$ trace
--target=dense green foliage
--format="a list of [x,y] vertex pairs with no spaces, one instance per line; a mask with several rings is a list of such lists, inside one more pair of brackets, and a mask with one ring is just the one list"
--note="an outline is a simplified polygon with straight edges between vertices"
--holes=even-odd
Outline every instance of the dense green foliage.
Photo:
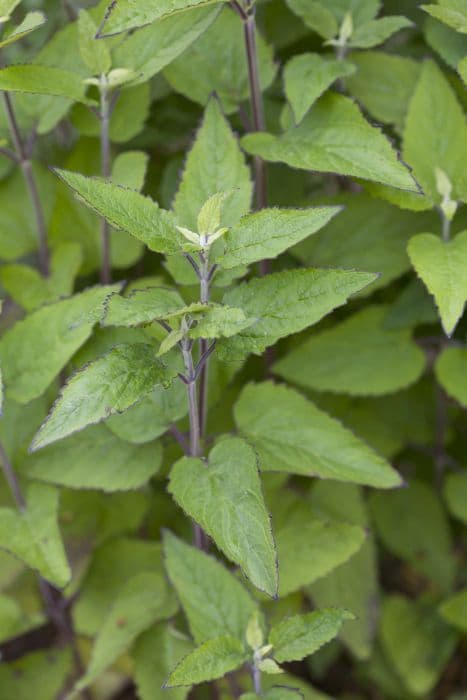
[[0,0],[0,287],[1,291],[0,544],[0,700],[175,700],[217,698],[284,700],[465,700],[467,684],[467,320],[463,317],[467,294],[467,0],[317,0]]

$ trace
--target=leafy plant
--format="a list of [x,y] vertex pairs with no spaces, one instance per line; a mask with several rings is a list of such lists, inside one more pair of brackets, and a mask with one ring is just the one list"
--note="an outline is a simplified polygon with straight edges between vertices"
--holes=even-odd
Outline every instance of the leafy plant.
[[4,477],[0,490],[0,698],[175,699],[214,697],[278,700],[461,698],[465,688],[467,471],[465,458],[467,249],[466,7],[460,0],[442,0],[428,4],[370,0],[103,0],[99,2],[0,0],[0,88],[5,109],[0,117],[0,281],[2,292],[0,460]]

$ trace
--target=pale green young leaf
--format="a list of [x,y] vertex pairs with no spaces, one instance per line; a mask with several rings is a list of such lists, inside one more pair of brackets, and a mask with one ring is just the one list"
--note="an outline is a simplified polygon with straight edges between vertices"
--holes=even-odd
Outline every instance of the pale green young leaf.
[[182,382],[175,381],[168,387],[157,386],[150,394],[135,405],[123,413],[112,416],[106,421],[106,426],[116,435],[125,441],[137,445],[151,442],[165,433],[173,423],[185,417],[188,410],[185,387]]
[[107,74],[110,69],[112,64],[112,60],[109,48],[103,40],[96,40],[95,36],[97,31],[97,27],[90,13],[83,9],[79,11],[78,30],[80,56],[93,75],[99,76]]
[[357,69],[353,74],[346,78],[346,86],[351,94],[363,105],[370,115],[382,123],[395,124],[398,130],[402,131],[409,102],[415,89],[421,68],[421,64],[409,57],[390,54],[379,51],[352,52],[350,59]]
[[158,206],[156,202],[134,191],[97,178],[89,178],[79,174],[55,169],[56,174],[68,185],[72,188],[81,200],[94,211],[105,218],[114,227],[125,231],[144,243],[151,250],[161,253],[176,253],[182,249],[184,240],[181,234],[177,231],[171,214]]
[[321,647],[336,637],[343,623],[348,620],[353,620],[354,616],[346,610],[340,609],[325,609],[314,611],[310,613],[286,618],[272,627],[268,641],[273,645],[272,654],[277,661],[282,662],[298,661],[314,653]]
[[165,687],[169,688],[181,686],[188,686],[222,678],[225,674],[240,668],[249,657],[240,640],[230,636],[222,636],[208,640],[179,662],[166,681]]
[[21,465],[21,472],[35,480],[75,489],[97,489],[108,493],[142,488],[160,467],[162,462],[162,450],[159,442],[143,445],[137,445],[118,438],[105,427],[100,425],[90,427],[83,431],[66,439],[58,444],[51,445],[27,458]]
[[69,648],[57,649],[51,654],[49,649],[24,654],[18,659],[9,663],[4,661],[0,666],[0,700],[9,700],[13,697],[17,700],[28,700],[33,697],[37,700],[49,700],[59,695],[72,671],[73,665],[72,653]]
[[159,623],[139,637],[132,652],[132,657],[134,661],[134,676],[139,700],[185,700],[189,691],[188,687],[172,689],[163,688],[163,685],[171,671],[181,659],[191,652],[193,648],[193,643],[181,633],[166,623]]
[[352,34],[349,44],[350,47],[362,49],[367,48],[371,48],[382,43],[391,36],[402,29],[414,26],[412,22],[403,16],[391,16],[373,20],[359,26]]
[[[164,70],[164,75],[174,90],[204,107],[213,93],[217,95],[226,113],[236,112],[240,104],[249,97],[248,65],[245,56],[244,34],[242,23],[236,14],[226,7],[198,40]],[[266,43],[258,31],[256,35],[258,71],[262,90],[266,90],[273,82],[277,69],[273,59],[272,49]]]
[[2,36],[0,40],[0,50],[13,43],[22,39],[29,34],[43,25],[46,21],[46,16],[42,12],[34,11],[28,13],[19,25],[12,30]]
[[343,523],[357,525],[367,530],[368,534],[360,549],[347,561],[334,569],[325,576],[315,582],[307,589],[317,608],[343,606],[357,617],[351,625],[345,625],[338,636],[358,660],[366,660],[371,656],[376,632],[377,616],[379,604],[379,593],[378,574],[375,542],[369,531],[369,521],[366,510],[363,489],[351,484],[339,484],[322,481],[316,483],[311,494],[311,503],[313,510],[322,518],[331,517]]
[[2,22],[8,20],[13,12],[22,0],[0,0],[0,17]]
[[221,266],[228,269],[241,265],[248,265],[259,260],[275,258],[290,247],[316,232],[330,221],[340,211],[340,207],[317,207],[306,209],[264,209],[259,212],[250,214],[244,217],[224,236],[225,246],[224,254],[218,260]]
[[78,102],[90,102],[85,98],[86,87],[79,74],[59,68],[35,64],[19,64],[0,68],[0,90],[9,92],[28,93],[43,95],[48,95],[65,98]]
[[208,466],[199,458],[183,458],[174,465],[170,476],[169,491],[186,513],[202,526],[228,558],[238,564],[256,587],[272,596],[277,594],[277,560],[269,516],[263,499],[255,452],[246,442],[238,438],[221,440],[210,452]]
[[467,9],[463,0],[439,0],[438,4],[429,4],[421,5],[420,7],[432,16],[437,19],[458,31],[467,35]]
[[381,625],[381,639],[384,652],[408,690],[417,696],[428,697],[439,678],[457,643],[457,634],[442,619],[436,611],[428,605],[399,595],[393,595],[386,599],[383,606]]
[[103,306],[107,297],[120,290],[120,284],[90,288],[79,294],[40,309],[15,324],[3,337],[0,342],[0,361],[3,371],[7,395],[19,403],[27,403],[42,394],[75,353],[90,337],[93,327],[103,316]]
[[371,494],[370,507],[377,534],[387,549],[393,554],[409,562],[412,567],[438,586],[441,590],[446,591],[451,588],[456,573],[456,563],[452,555],[452,539],[446,514],[433,488],[421,481],[412,481],[409,487],[390,493]]
[[340,270],[296,269],[271,274],[265,277],[246,282],[227,292],[222,299],[225,304],[243,309],[247,318],[255,318],[257,322],[232,339],[220,342],[218,349],[221,357],[228,361],[242,358],[249,353],[261,354],[267,347],[274,344],[279,339],[298,332],[316,323],[334,309],[344,304],[350,296],[368,285],[375,279],[376,275],[370,273]]
[[443,494],[448,508],[451,514],[458,519],[467,524],[467,475],[464,471],[459,473],[450,473],[446,478],[444,483]]
[[168,385],[176,373],[171,371],[156,358],[152,345],[134,344],[121,344],[116,346],[105,355],[86,366],[73,375],[62,390],[48,417],[39,430],[31,445],[31,450],[36,450],[80,430],[89,425],[98,423],[111,415],[125,410],[149,393],[156,385]]
[[388,307],[375,305],[367,307],[331,328],[312,336],[274,365],[274,372],[284,378],[307,388],[359,396],[376,396],[398,391],[416,382],[425,369],[426,359],[423,352],[411,338],[411,329],[389,330],[384,325]]
[[26,508],[21,512],[5,507],[0,508],[0,548],[5,550],[24,562],[39,573],[41,577],[58,587],[62,588],[68,583],[71,577],[71,572],[66,556],[58,524],[59,491],[53,487],[39,484],[31,484],[26,493]]
[[151,0],[119,0],[119,3],[111,3],[99,31],[99,37],[108,36],[146,25],[165,18],[177,13],[181,13],[207,5],[219,3],[226,0],[159,0],[155,2]]
[[3,286],[14,300],[27,311],[31,312],[48,303],[52,303],[63,297],[71,295],[73,291],[74,281],[79,271],[82,260],[82,253],[78,244],[71,242],[66,242],[61,244],[52,252],[50,266],[50,275],[44,278],[36,269],[25,265],[15,264],[3,266],[0,270],[0,280]]
[[464,589],[447,598],[440,606],[439,611],[443,619],[454,627],[459,628],[463,633],[467,632],[467,588]]
[[414,174],[426,194],[436,203],[441,203],[441,197],[436,186],[436,168],[443,169],[453,186],[453,198],[467,200],[467,178],[464,165],[467,160],[467,123],[465,115],[453,89],[441,70],[434,61],[424,61],[419,80],[408,109],[403,141],[403,157],[414,170]]
[[467,262],[467,231],[463,231],[450,240],[445,241],[431,233],[425,233],[414,236],[410,241],[407,250],[412,263],[417,273],[433,296],[439,311],[442,325],[446,335],[451,336],[463,314],[467,296],[467,280],[465,274]]
[[300,123],[303,118],[317,99],[337,80],[350,76],[356,71],[355,67],[350,62],[328,59],[323,57],[319,54],[307,53],[292,57],[287,63],[284,70],[284,83],[285,93],[293,112],[295,123]]
[[266,133],[255,133],[243,137],[242,144],[248,153],[259,156],[268,161],[285,163],[292,167],[320,172],[329,172],[381,183],[404,190],[418,192],[418,188],[408,169],[400,160],[383,134],[366,121],[357,105],[350,99],[341,95],[328,93],[320,99],[298,127],[289,130],[278,136]]
[[126,298],[116,294],[110,297],[106,306],[106,311],[102,326],[123,326],[132,327],[167,318],[185,307],[184,301],[176,290],[163,287],[149,287],[145,289],[134,289]]
[[323,39],[330,39],[338,33],[339,25],[332,11],[323,3],[312,0],[286,0],[288,5],[293,12],[301,18],[308,27],[320,35]]
[[108,616],[109,612],[116,600],[122,598],[121,594],[131,586],[131,582],[136,576],[147,573],[154,574],[160,579],[164,578],[162,559],[161,544],[153,540],[144,540],[128,537],[112,538],[102,544],[93,551],[90,563],[80,587],[80,595],[73,608],[73,620],[78,634],[82,634],[88,637],[96,637],[102,629]]
[[[209,198],[219,192],[232,192],[224,203],[222,210],[221,225],[230,227],[238,223],[240,218],[250,210],[252,191],[251,174],[237,140],[222,112],[218,100],[212,98],[207,105],[201,125],[197,133],[193,146],[188,155],[179,189],[175,197],[173,209],[179,223],[193,230],[197,230],[197,218],[202,207]],[[213,159],[213,153],[218,154]]]
[[129,649],[138,636],[155,622],[173,617],[177,610],[177,603],[162,575],[156,573],[144,572],[135,575],[129,579],[119,592],[100,629],[94,644],[89,665],[84,676],[80,680],[74,688],[78,691],[86,687],[125,652]]
[[243,391],[234,408],[235,419],[239,429],[254,445],[259,457],[262,470],[279,471],[363,484],[381,488],[389,488],[400,485],[401,479],[388,463],[339,422],[320,410],[297,392],[285,386],[267,382],[260,384],[250,384]]
[[140,192],[143,189],[146,175],[149,158],[145,152],[141,151],[126,151],[118,155],[113,162],[111,178],[115,184],[135,190]]
[[175,590],[187,617],[191,633],[196,643],[200,644],[211,638],[225,635],[229,635],[243,640],[250,619],[257,609],[257,605],[238,579],[222,564],[218,560],[178,539],[169,532],[164,532],[164,561],[168,576]]
[[201,34],[211,25],[218,15],[221,5],[216,3],[214,6],[203,6],[186,13],[178,13],[164,18],[136,32],[127,35],[124,41],[120,43],[114,48],[112,53],[114,65],[131,69],[137,74],[132,83],[135,85],[147,81],[162,70],[198,39]]
[[333,13],[340,25],[344,20],[349,11],[352,16],[352,23],[355,28],[375,18],[381,6],[381,0],[326,0],[326,5]]
[[435,373],[438,381],[450,396],[460,403],[463,407],[467,407],[467,350],[462,347],[445,347],[437,358],[435,366]]
[[279,583],[279,594],[283,597],[317,581],[355,557],[365,542],[365,532],[362,527],[338,521],[328,517],[317,517],[309,503],[281,492],[278,496],[281,502],[273,510],[273,517],[278,553],[280,578]]

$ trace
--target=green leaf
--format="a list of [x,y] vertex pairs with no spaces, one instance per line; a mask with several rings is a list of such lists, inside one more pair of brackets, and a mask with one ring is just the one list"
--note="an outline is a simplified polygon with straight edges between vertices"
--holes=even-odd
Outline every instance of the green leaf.
[[402,131],[409,102],[414,91],[422,66],[412,58],[384,53],[379,51],[352,52],[351,60],[358,70],[346,79],[346,86],[352,95],[362,104],[372,117],[382,123],[395,124],[398,130]]
[[451,336],[463,314],[467,296],[467,281],[465,277],[465,267],[467,263],[467,231],[463,231],[451,240],[445,241],[430,233],[425,233],[415,236],[410,240],[407,250],[412,263],[417,273],[433,296],[439,311],[442,325],[446,335]]
[[[222,211],[221,226],[232,226],[237,224],[242,215],[246,214],[250,208],[252,193],[251,174],[237,140],[221,111],[219,103],[216,99],[210,99],[205,111],[202,123],[197,133],[196,138],[187,158],[181,182],[173,206],[178,223],[193,230],[197,231],[197,217],[202,207],[209,198],[219,192],[233,192],[224,203]],[[215,152],[217,158],[212,158]]]
[[220,342],[218,348],[219,356],[227,361],[243,358],[249,352],[260,354],[279,339],[298,332],[315,323],[336,308],[344,304],[350,296],[368,285],[375,279],[375,275],[369,273],[338,270],[299,269],[280,272],[246,282],[226,293],[223,298],[223,303],[243,309],[247,317],[256,318],[257,322],[232,339]]
[[279,592],[282,598],[316,581],[354,557],[365,542],[365,531],[361,527],[341,522],[329,517],[317,517],[310,504],[282,492],[276,496],[280,503],[273,504],[273,515],[279,562]]
[[120,289],[120,284],[90,288],[74,296],[38,310],[17,323],[3,337],[0,342],[0,363],[3,370],[7,395],[20,403],[27,403],[42,394],[79,348],[88,340],[95,324],[102,318],[104,302],[108,296]]
[[[164,75],[173,89],[193,101],[205,106],[212,94],[216,94],[226,113],[236,112],[239,105],[249,97],[248,65],[245,59],[245,48],[243,26],[237,15],[228,8],[222,10],[215,21],[198,40],[164,70]],[[277,68],[273,60],[272,50],[257,31],[256,36],[258,71],[262,90],[266,90],[273,82]]]
[[451,588],[456,572],[456,563],[452,555],[452,543],[447,517],[435,492],[430,486],[420,481],[412,481],[410,487],[392,493],[380,494],[372,494],[370,502],[370,507],[377,533],[385,546],[391,553],[409,562],[413,568],[438,586],[441,590],[445,591]]
[[412,233],[437,224],[437,219],[431,212],[422,214],[405,211],[376,199],[364,193],[359,194],[341,195],[332,198],[331,202],[344,208],[340,215],[332,219],[328,225],[316,235],[300,243],[292,250],[292,254],[307,266],[326,267],[335,267],[371,271],[380,274],[371,286],[361,292],[360,296],[371,294],[379,287],[384,287],[390,282],[411,269],[410,261],[406,252],[407,243]]
[[392,35],[404,28],[412,27],[413,23],[403,16],[391,16],[370,21],[357,27],[353,33],[349,42],[349,46],[356,48],[370,48],[382,43]]
[[220,441],[210,453],[208,467],[201,459],[183,458],[174,465],[170,476],[169,491],[177,502],[214,540],[227,557],[239,565],[255,586],[272,596],[277,594],[277,560],[269,517],[263,499],[255,452],[244,440],[231,438]]
[[[102,629],[113,605],[134,584],[130,582],[140,575],[150,573],[163,580],[163,569],[160,542],[123,537],[111,539],[104,543],[93,551],[91,560],[80,588],[80,596],[73,608],[73,618],[77,632],[88,637],[93,637],[98,635]],[[158,582],[157,588],[161,589]],[[146,592],[149,596],[150,589]]]
[[347,620],[353,620],[354,616],[346,610],[338,609],[326,609],[287,618],[272,627],[268,641],[273,645],[272,653],[275,659],[280,662],[298,661],[314,653],[321,647],[336,637],[343,622]]
[[458,71],[465,85],[467,85],[467,56],[461,60],[458,65]]
[[359,396],[382,395],[398,391],[417,381],[425,369],[426,358],[423,352],[412,339],[410,329],[388,330],[383,323],[388,309],[383,306],[369,306],[333,327],[313,335],[304,343],[280,360],[274,366],[274,372],[279,375],[302,386],[320,391],[328,391]]
[[132,653],[135,665],[134,676],[139,698],[143,700],[185,700],[190,688],[183,687],[171,690],[162,687],[170,672],[178,662],[192,650],[193,646],[190,640],[166,623],[159,623],[139,637]]
[[28,312],[33,311],[47,303],[55,302],[61,297],[69,296],[73,291],[74,281],[78,273],[82,260],[81,250],[76,243],[63,243],[52,252],[49,276],[45,278],[34,268],[24,265],[15,264],[3,266],[0,270],[0,281],[12,298]]
[[286,0],[287,4],[293,12],[299,16],[309,28],[316,32],[324,39],[330,39],[336,35],[339,29],[337,21],[331,10],[321,3],[313,0]]
[[285,93],[293,112],[296,124],[300,123],[315,101],[337,80],[352,75],[355,71],[355,67],[349,62],[326,59],[319,54],[307,53],[292,57],[287,63],[284,70],[284,81]]
[[341,95],[328,93],[320,99],[298,127],[289,130],[278,136],[266,133],[254,133],[243,138],[242,144],[248,153],[262,157],[265,161],[282,162],[292,167],[326,173],[330,172],[385,184],[395,188],[417,192],[418,189],[409,171],[398,159],[397,155],[381,132],[369,124],[362,115],[357,105],[348,98]]
[[460,347],[445,347],[437,358],[435,366],[435,372],[438,382],[442,385],[446,392],[463,406],[467,408],[467,378],[466,374],[467,368],[467,350]]
[[30,64],[19,64],[5,67],[0,69],[0,90],[10,92],[29,93],[41,95],[48,95],[66,98],[74,101],[86,103],[90,101],[85,98],[86,86],[79,74],[69,71],[44,65]]
[[138,0],[137,4],[132,0],[119,0],[119,3],[111,3],[109,7],[99,31],[100,36],[108,36],[146,25],[174,14],[183,12],[198,7],[223,2],[223,0],[160,0],[156,3],[152,0]]
[[444,484],[444,488],[443,492],[446,503],[449,510],[452,515],[467,524],[467,475],[463,472],[459,473],[452,473],[447,476]]
[[138,636],[155,622],[169,618],[177,612],[177,604],[163,577],[155,573],[144,572],[136,575],[127,581],[117,596],[100,629],[93,647],[90,663],[85,674],[79,681],[75,687],[76,692],[86,687],[127,650]]
[[125,412],[111,417],[106,421],[106,426],[116,435],[127,442],[135,444],[143,444],[152,441],[166,432],[174,422],[185,417],[188,410],[186,395],[186,389],[182,382],[174,382],[168,387],[156,387],[151,393]]
[[354,436],[351,432],[295,391],[287,387],[269,382],[255,385],[251,384],[244,389],[234,409],[235,418],[238,428],[254,445],[259,456],[261,469],[279,471],[351,482],[383,488],[390,488],[401,484],[400,477],[387,462]]
[[58,516],[59,494],[58,490],[49,486],[37,484],[31,484],[26,494],[26,508],[20,512],[4,507],[0,508],[0,547],[26,563],[30,567],[36,570],[42,577],[56,586],[62,588],[68,583],[71,577],[71,573],[61,538],[57,520]]
[[144,186],[149,158],[144,151],[134,151],[128,151],[121,153],[114,159],[111,178],[114,183],[140,192]]
[[31,449],[36,450],[82,429],[88,425],[98,423],[113,414],[127,409],[148,393],[157,385],[169,383],[176,373],[167,369],[155,356],[152,345],[130,344],[117,346],[102,357],[75,373],[62,390],[48,417],[39,430],[32,443]]
[[170,213],[162,209],[152,200],[134,191],[97,178],[89,178],[79,174],[56,169],[55,173],[68,185],[72,188],[81,200],[94,211],[105,218],[114,227],[128,232],[137,239],[141,241],[152,251],[169,254],[179,252],[183,245],[184,237],[177,231]]
[[369,658],[373,649],[379,603],[378,573],[375,542],[369,530],[369,524],[363,490],[351,484],[339,484],[321,481],[314,485],[311,495],[311,504],[314,511],[322,518],[331,517],[340,522],[365,528],[368,533],[366,538],[359,550],[351,556],[349,560],[335,568],[325,576],[314,582],[308,589],[316,607],[344,607],[357,617],[351,625],[345,625],[339,635],[342,641],[358,660],[365,660]]
[[164,534],[164,545],[165,565],[170,581],[174,587],[188,620],[191,633],[196,643],[200,644],[211,638],[225,635],[229,635],[243,640],[250,619],[257,609],[257,605],[238,579],[223,565],[217,560],[203,552],[190,546],[167,531]]
[[0,17],[2,22],[6,22],[19,4],[20,4],[21,0],[0,0]]
[[439,609],[439,611],[444,620],[464,632],[467,632],[467,587],[451,596],[443,602]]
[[421,5],[420,7],[432,16],[451,27],[457,31],[462,33],[467,34],[467,10],[463,1],[464,0],[439,0],[438,4]]
[[236,638],[229,636],[222,636],[207,641],[183,659],[179,663],[166,682],[165,687],[170,688],[180,686],[185,686],[197,684],[221,678],[226,674],[242,666],[248,657],[241,642]]
[[275,258],[294,244],[313,234],[329,222],[340,211],[340,207],[317,207],[306,209],[266,209],[246,216],[224,236],[225,246],[224,254],[218,259],[222,267],[230,269],[240,265],[248,265],[259,260]]
[[242,309],[221,305],[210,304],[196,324],[188,333],[188,337],[195,339],[201,338],[210,339],[214,339],[223,337],[227,338],[237,334],[254,323],[254,319],[247,319]]
[[4,35],[0,40],[0,49],[1,49],[15,42],[20,40],[43,25],[46,21],[46,16],[41,12],[33,11],[27,13],[25,17],[19,25]]
[[70,649],[54,649],[53,653],[48,649],[25,654],[19,659],[11,663],[2,662],[0,666],[0,700],[9,700],[13,697],[17,700],[28,700],[32,697],[36,700],[49,700],[60,694],[72,669],[72,655]]
[[145,289],[134,289],[126,298],[116,294],[109,298],[106,308],[106,312],[103,322],[103,326],[123,326],[132,327],[167,318],[185,307],[185,303],[178,292],[173,289],[161,287],[149,287]]
[[403,140],[403,158],[414,168],[414,174],[425,192],[438,205],[442,199],[436,187],[436,168],[443,170],[453,185],[453,198],[467,201],[467,179],[465,171],[465,163],[467,159],[467,124],[465,115],[450,84],[434,61],[424,61],[418,83],[409,106]]
[[189,47],[212,23],[216,18],[220,9],[220,4],[213,7],[201,7],[186,13],[179,13],[169,16],[133,33],[128,34],[123,42],[119,43],[113,50],[112,55],[115,66],[130,69],[136,73],[136,77],[132,80],[133,85],[145,82],[161,71]]
[[414,600],[409,600],[397,594],[387,598],[383,606],[381,626],[381,639],[385,653],[408,690],[416,695],[427,697],[437,682],[456,645],[457,639],[456,633],[445,624],[436,611],[427,605]]
[[112,65],[112,61],[110,51],[104,40],[96,40],[95,36],[97,31],[97,27],[89,13],[82,9],[79,13],[78,27],[79,45],[80,54],[82,59],[93,75],[100,76],[108,73]]
[[140,446],[120,439],[103,426],[93,426],[78,434],[73,435],[58,444],[52,445],[29,457],[21,466],[21,472],[35,480],[75,489],[98,489],[109,493],[141,488],[160,468],[162,461],[162,453],[160,442]]

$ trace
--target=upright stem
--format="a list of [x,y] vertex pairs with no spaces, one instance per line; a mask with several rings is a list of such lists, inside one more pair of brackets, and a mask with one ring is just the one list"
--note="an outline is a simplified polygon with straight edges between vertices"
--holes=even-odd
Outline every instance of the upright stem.
[[47,238],[47,230],[45,218],[29,153],[22,139],[11,98],[6,91],[3,94],[6,114],[10,132],[17,158],[18,163],[22,171],[25,182],[34,213],[38,238],[39,249],[38,253],[39,257],[39,265],[41,273],[45,276],[49,275],[50,259]]
[[[109,137],[110,116],[111,112],[108,85],[106,76],[102,75],[100,82],[100,134],[101,156],[101,173],[104,178],[110,177],[111,170],[110,135]],[[101,283],[106,284],[111,283],[111,263],[110,226],[106,220],[102,217],[101,222],[101,253],[102,257],[101,268]]]
[[254,691],[256,695],[262,695],[261,672],[260,670],[255,663],[251,668],[254,687]]
[[[209,357],[203,366],[200,377],[199,413],[200,419],[200,426],[201,438],[204,439],[207,427],[208,401],[209,367]],[[210,278],[209,255],[206,251],[206,253],[200,253],[199,277],[200,279],[200,301],[204,304],[208,304],[210,299]],[[208,341],[201,338],[200,345],[200,357],[204,356],[208,349]]]

